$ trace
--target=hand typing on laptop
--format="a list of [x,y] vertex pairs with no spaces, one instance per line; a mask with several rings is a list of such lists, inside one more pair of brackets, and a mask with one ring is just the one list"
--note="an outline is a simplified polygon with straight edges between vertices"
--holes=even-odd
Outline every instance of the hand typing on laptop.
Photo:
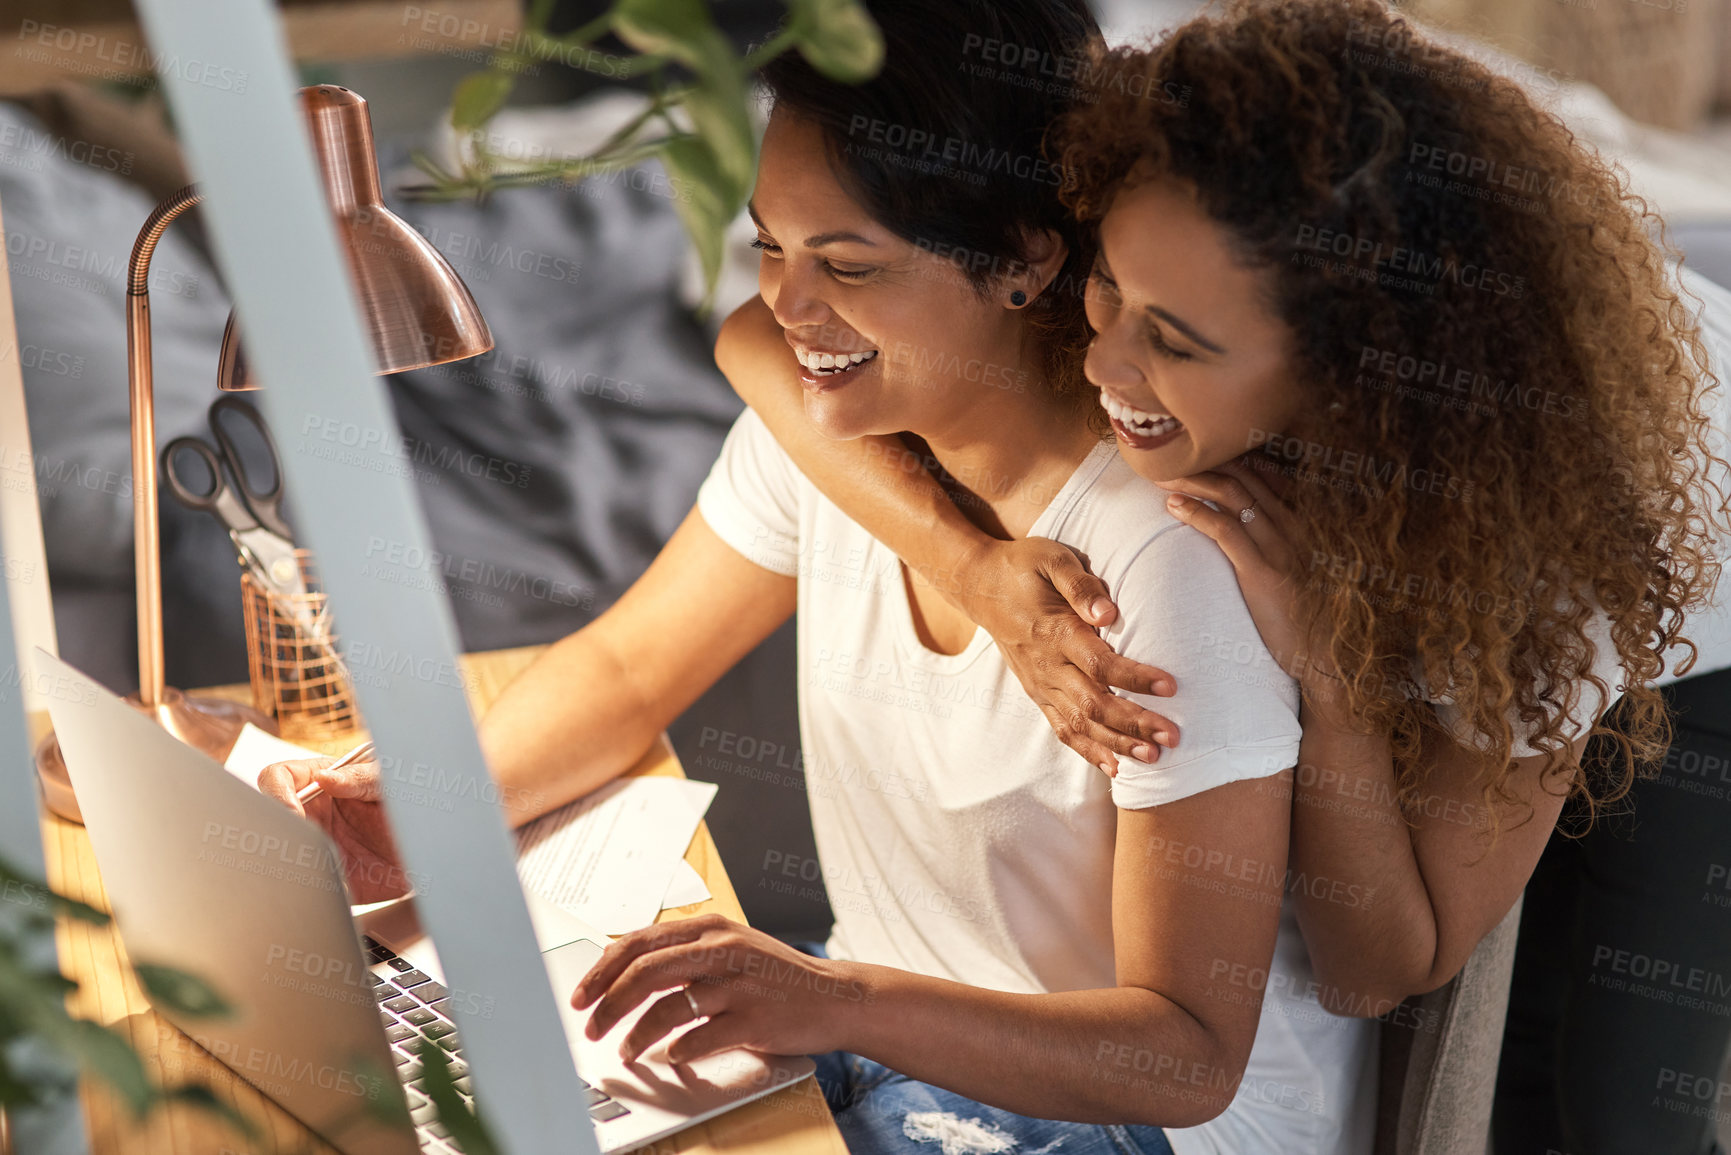
[[[409,880],[400,862],[380,800],[381,794],[377,762],[370,759],[332,769],[333,757],[276,762],[259,773],[259,790],[323,827],[343,854],[345,879],[354,903],[371,903],[401,897],[410,890]],[[295,795],[316,780],[324,792],[303,805]]]
[[[368,761],[346,768],[321,757],[274,764],[260,776],[262,793],[245,787],[214,762],[51,655],[38,651],[35,660],[71,690],[49,703],[111,900],[123,913],[116,922],[130,954],[229,980],[223,989],[236,1014],[193,1022],[167,1006],[158,1009],[196,1041],[344,1155],[458,1155],[428,1096],[422,1065],[429,1046],[444,1053],[459,1098],[474,1107],[461,1035],[477,1021],[492,1018],[499,994],[451,986],[411,903],[380,902],[359,915],[343,900],[388,898],[417,876],[402,871],[383,821],[381,769]],[[631,1151],[810,1075],[811,1061],[730,1051],[675,1070],[651,1053],[628,1066],[619,1059],[620,1042],[638,1025],[635,1012],[610,1008],[612,1034],[591,1038],[586,1014],[561,997],[558,1014],[581,1078],[576,1087],[602,1153]],[[578,987],[607,949],[605,933],[529,893],[525,898],[548,979],[562,996]],[[360,1097],[407,1107],[394,1121],[367,1108]],[[290,811],[312,818],[341,844],[338,852]],[[799,974],[782,958],[772,976],[783,983]],[[767,961],[739,952],[757,980]],[[609,1008],[625,1006],[617,981]],[[729,1012],[723,1024],[737,1028],[742,1016]]]
[[588,1040],[599,1040],[647,1001],[649,1006],[620,1042],[619,1055],[628,1064],[699,1019],[705,1022],[679,1034],[665,1050],[669,1061],[684,1064],[739,1047],[766,1054],[820,1053],[843,1047],[857,1037],[858,1022],[875,995],[865,976],[874,969],[809,955],[764,933],[713,913],[636,931],[614,941],[575,987],[570,1003],[580,1011],[595,1007],[584,1029]]

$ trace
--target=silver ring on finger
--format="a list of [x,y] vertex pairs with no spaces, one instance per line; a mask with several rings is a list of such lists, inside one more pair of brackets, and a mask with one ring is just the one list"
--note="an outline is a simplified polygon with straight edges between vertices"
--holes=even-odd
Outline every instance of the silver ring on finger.
[[1238,516],[1241,524],[1247,525],[1256,519],[1257,514],[1256,507],[1257,502],[1253,501],[1251,505],[1241,510]]
[[682,988],[682,992],[685,998],[687,1004],[692,1013],[692,1022],[704,1017],[698,1006],[690,985],[689,984]]

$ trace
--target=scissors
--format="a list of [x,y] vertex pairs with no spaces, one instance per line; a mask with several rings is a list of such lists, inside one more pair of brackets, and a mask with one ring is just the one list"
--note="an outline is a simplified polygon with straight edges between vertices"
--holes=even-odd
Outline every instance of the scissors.
[[[281,466],[267,427],[258,411],[241,397],[223,396],[211,404],[207,418],[218,448],[197,437],[185,436],[170,441],[162,451],[162,470],[171,493],[186,507],[211,513],[227,530],[243,565],[272,593],[288,598],[307,593],[305,581],[296,559],[292,533],[281,514],[283,495]],[[271,487],[263,490],[254,489],[237,446],[219,418],[228,411],[251,423],[261,436],[272,475]],[[208,487],[193,488],[182,474],[177,464],[189,453],[198,457],[212,477]]]

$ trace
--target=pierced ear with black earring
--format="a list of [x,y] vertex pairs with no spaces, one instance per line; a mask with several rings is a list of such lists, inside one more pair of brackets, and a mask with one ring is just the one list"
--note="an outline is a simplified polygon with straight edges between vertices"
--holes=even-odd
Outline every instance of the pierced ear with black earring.
[[1028,298],[1026,293],[1019,289],[1013,291],[1010,297],[1011,308],[1020,308],[1026,305]]

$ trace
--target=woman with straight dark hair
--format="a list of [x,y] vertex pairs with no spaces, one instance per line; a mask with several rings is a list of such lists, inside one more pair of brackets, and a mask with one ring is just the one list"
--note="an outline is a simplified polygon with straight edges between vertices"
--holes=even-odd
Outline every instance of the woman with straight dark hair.
[[[762,256],[759,283],[785,349],[814,377],[813,417],[836,437],[908,433],[967,490],[959,509],[983,530],[1009,539],[1044,534],[1082,550],[1116,586],[1122,613],[1111,640],[1182,687],[1165,720],[1184,742],[1157,767],[1131,759],[1112,781],[1065,750],[987,638],[805,479],[753,412],[739,418],[689,517],[644,576],[598,621],[547,650],[481,720],[481,742],[517,823],[588,792],[632,765],[680,711],[797,608],[802,759],[823,877],[837,915],[829,942],[803,951],[717,917],[661,925],[620,938],[573,993],[596,1037],[614,1032],[625,1055],[688,1059],[733,1047],[815,1055],[840,1128],[855,1151],[1267,1154],[1368,1151],[1374,1024],[1322,1013],[1285,883],[1291,780],[1299,739],[1296,684],[1268,655],[1220,550],[1174,517],[1113,449],[1080,371],[1085,336],[1079,300],[1049,287],[1082,277],[1092,259],[1039,143],[1071,95],[1038,75],[1041,61],[1072,62],[1097,34],[1081,0],[874,0],[888,50],[884,73],[859,88],[830,83],[790,56],[766,75],[774,100],[752,204]],[[268,769],[265,786],[286,802],[317,774],[325,795],[308,806],[361,868],[391,856],[374,765],[323,773],[307,762]],[[1259,655],[1264,674],[1247,687],[1213,653]]]

